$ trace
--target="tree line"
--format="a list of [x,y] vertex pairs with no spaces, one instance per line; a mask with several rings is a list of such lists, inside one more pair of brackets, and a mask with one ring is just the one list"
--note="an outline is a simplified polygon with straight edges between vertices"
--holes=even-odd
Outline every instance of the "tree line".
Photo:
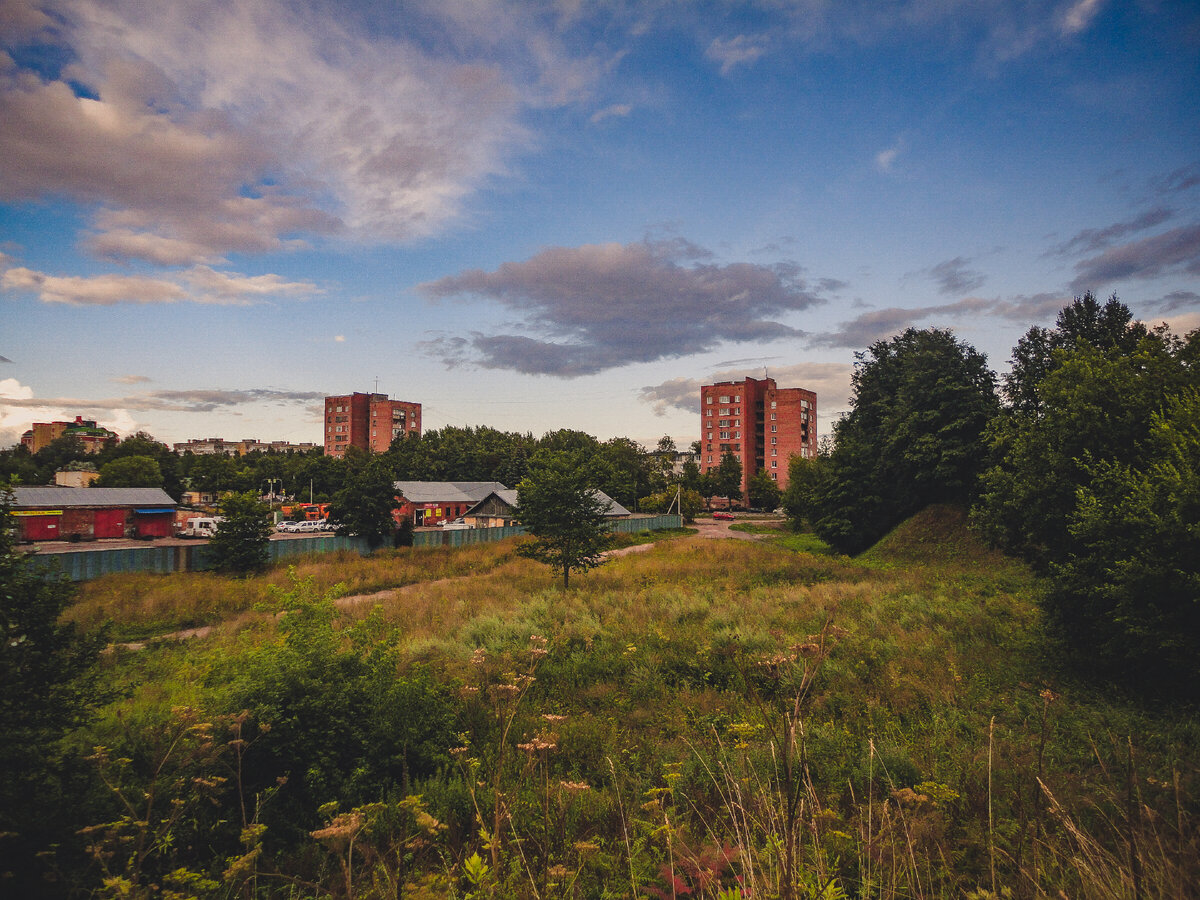
[[1062,309],[1053,328],[1032,327],[1014,347],[1009,374],[997,379],[983,354],[945,329],[911,329],[860,352],[853,377],[851,411],[837,424],[817,459],[791,459],[785,506],[798,528],[806,525],[840,552],[857,553],[869,547],[907,517],[933,503],[969,506],[972,523],[995,545],[1024,560],[1048,580],[1042,609],[1064,648],[1081,667],[1128,684],[1170,693],[1195,692],[1200,672],[1200,330],[1178,337],[1166,326],[1147,328],[1114,296],[1102,303],[1089,292]]
[[674,470],[676,443],[666,435],[650,450],[626,436],[602,441],[582,431],[562,429],[536,437],[531,433],[507,432],[485,426],[448,426],[418,435],[400,435],[385,453],[372,455],[352,447],[343,459],[325,456],[320,448],[307,452],[253,451],[242,456],[179,454],[143,431],[90,455],[78,438],[62,436],[32,455],[22,444],[0,451],[0,481],[32,486],[51,483],[57,470],[87,467],[99,472],[99,487],[161,487],[178,502],[184,492],[284,494],[303,501],[332,502],[370,462],[373,471],[393,481],[497,481],[513,488],[529,475],[537,455],[567,453],[584,460],[589,483],[631,510],[663,511],[677,498],[679,486],[686,492],[682,503],[689,518],[714,497],[727,497],[760,508],[776,508],[780,493],[767,473],[761,471],[751,481],[749,497],[741,497],[742,466],[735,456],[726,454],[717,470],[702,474],[696,462],[696,445],[680,473]]

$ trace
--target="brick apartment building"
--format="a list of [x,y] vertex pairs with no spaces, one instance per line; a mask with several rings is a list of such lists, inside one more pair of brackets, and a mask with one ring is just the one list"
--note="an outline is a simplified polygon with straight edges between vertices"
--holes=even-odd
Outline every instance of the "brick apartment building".
[[343,457],[348,447],[356,447],[374,453],[386,452],[395,438],[408,433],[421,434],[421,404],[391,399],[381,394],[355,393],[348,395],[325,397],[325,455]]
[[748,377],[742,381],[719,382],[701,387],[701,455],[699,461],[701,472],[706,473],[719,467],[722,455],[728,451],[740,460],[743,471],[742,496],[747,498],[749,479],[759,471],[767,470],[783,491],[788,485],[788,461],[791,456],[815,457],[817,452],[816,393],[800,388],[778,388],[773,378],[756,379]]

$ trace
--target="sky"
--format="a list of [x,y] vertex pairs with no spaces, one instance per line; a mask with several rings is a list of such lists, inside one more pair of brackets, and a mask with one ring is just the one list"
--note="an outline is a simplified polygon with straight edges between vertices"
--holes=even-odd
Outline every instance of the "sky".
[[604,0],[237,0],[0,0],[0,447],[12,445],[32,422],[85,416],[126,435],[141,429],[168,443],[212,436],[320,442],[323,396],[369,390],[424,404],[424,428],[483,425],[537,435],[562,427],[653,444],[668,434],[683,448],[699,437],[699,384],[755,376],[817,391],[822,435],[848,407],[855,354],[912,326],[950,328],[1005,372],[1015,340],[1085,291],[1120,298],[1139,319],[1185,332],[1200,326],[1200,6],[1192,0]]

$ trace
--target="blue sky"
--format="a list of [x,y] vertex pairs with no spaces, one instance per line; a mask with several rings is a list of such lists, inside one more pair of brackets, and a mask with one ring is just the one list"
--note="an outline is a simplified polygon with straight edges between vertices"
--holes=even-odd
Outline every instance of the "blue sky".
[[1139,318],[1183,331],[1200,327],[1200,10],[1193,2],[1088,0],[629,2],[454,0],[371,2],[0,0],[0,447],[14,443],[30,422],[83,414],[124,432],[143,429],[168,442],[208,436],[319,441],[322,395],[374,390],[425,404],[424,426],[483,425],[538,434],[561,427],[652,443],[667,433],[684,446],[695,438],[699,384],[751,374],[818,391],[823,434],[846,405],[855,353],[911,325],[951,327],[1004,371],[1015,339],[1085,291],[1119,296]]

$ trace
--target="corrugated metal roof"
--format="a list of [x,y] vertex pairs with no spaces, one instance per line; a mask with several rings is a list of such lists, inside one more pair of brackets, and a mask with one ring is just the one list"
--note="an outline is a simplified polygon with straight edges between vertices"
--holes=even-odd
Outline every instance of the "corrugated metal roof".
[[[611,517],[626,517],[631,515],[630,511],[614,500],[604,492],[597,489],[592,494],[605,504],[605,515]],[[515,511],[519,508],[518,491],[505,489],[492,491],[475,504],[478,506],[492,494],[496,496],[509,506]],[[470,514],[474,508],[466,513]]]
[[176,507],[175,501],[161,488],[108,488],[88,487],[84,488],[53,486],[14,487],[15,506],[19,508],[42,508],[116,506],[125,507]]
[[499,482],[442,482],[398,481],[393,484],[406,500],[412,503],[477,503],[491,493],[497,491],[507,490],[506,486]]

